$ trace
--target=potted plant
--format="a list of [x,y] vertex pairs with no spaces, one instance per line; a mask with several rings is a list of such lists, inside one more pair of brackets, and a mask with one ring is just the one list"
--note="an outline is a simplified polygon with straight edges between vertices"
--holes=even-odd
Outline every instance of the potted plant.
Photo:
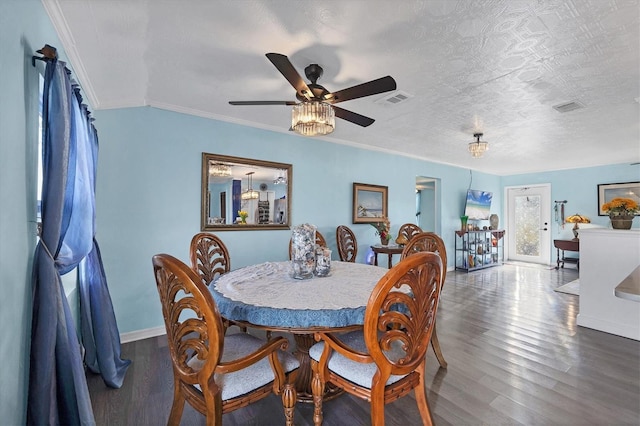
[[245,224],[247,223],[246,220],[248,216],[248,212],[243,210],[239,210],[238,213],[238,215],[241,219],[241,224]]
[[383,245],[387,245],[391,238],[390,229],[390,220],[386,217],[382,217],[382,222],[374,222],[370,224],[376,229],[376,235],[380,236],[382,246]]
[[638,211],[639,207],[637,202],[629,198],[617,197],[602,205],[602,210],[608,213],[611,221],[612,227],[615,229],[631,229],[633,219]]

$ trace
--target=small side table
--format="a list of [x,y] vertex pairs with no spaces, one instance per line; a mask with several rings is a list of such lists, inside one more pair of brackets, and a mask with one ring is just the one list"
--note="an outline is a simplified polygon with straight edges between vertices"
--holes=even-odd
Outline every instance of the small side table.
[[557,265],[555,269],[564,268],[565,262],[570,263],[575,263],[577,268],[579,269],[579,258],[565,257],[565,251],[579,252],[579,239],[573,239],[571,240],[554,240],[554,246],[557,250]]
[[385,246],[378,244],[370,246],[374,254],[374,265],[378,267],[378,254],[387,254],[388,258],[388,268],[391,269],[392,267],[392,260],[393,254],[401,254],[405,246],[397,245],[389,245]]

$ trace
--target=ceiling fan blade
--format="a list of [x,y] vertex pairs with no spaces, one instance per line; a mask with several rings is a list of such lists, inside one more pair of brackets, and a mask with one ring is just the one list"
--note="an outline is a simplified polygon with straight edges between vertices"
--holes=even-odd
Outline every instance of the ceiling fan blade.
[[390,76],[386,76],[384,77],[334,92],[326,96],[326,101],[332,104],[349,100],[368,96],[395,90],[397,86],[395,80]]
[[229,104],[234,105],[241,105],[245,106],[250,105],[296,105],[297,103],[298,102],[290,101],[229,101]]
[[298,94],[308,99],[314,98],[313,94],[303,79],[290,62],[287,56],[276,53],[267,53],[266,56],[287,80],[296,90]]
[[334,111],[336,117],[346,120],[363,127],[366,127],[374,123],[374,119],[367,117],[345,109],[339,107],[333,106]]

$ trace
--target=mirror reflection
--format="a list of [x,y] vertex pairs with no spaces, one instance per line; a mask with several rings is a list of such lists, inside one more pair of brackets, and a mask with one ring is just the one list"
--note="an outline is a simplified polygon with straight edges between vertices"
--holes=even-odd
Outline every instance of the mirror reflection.
[[288,229],[291,195],[292,166],[289,164],[213,154],[202,153],[202,186],[201,230]]

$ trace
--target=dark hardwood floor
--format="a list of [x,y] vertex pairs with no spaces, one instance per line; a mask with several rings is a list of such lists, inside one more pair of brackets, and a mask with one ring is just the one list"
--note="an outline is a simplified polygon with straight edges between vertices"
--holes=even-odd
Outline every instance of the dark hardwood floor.
[[[428,395],[436,425],[640,425],[640,342],[577,326],[575,320],[580,306],[578,296],[554,292],[553,289],[578,277],[577,271],[570,267],[558,271],[535,265],[506,265],[470,273],[448,272],[438,316],[438,335],[449,368],[441,370],[433,353],[429,349],[427,367]],[[134,361],[120,390],[106,388],[99,376],[89,374],[88,381],[97,425],[165,425],[172,401],[172,374],[165,336],[124,344],[122,356]],[[285,424],[279,397],[271,396],[263,400],[223,416],[224,425],[272,425]],[[368,403],[348,395],[343,395],[324,404],[324,425],[370,425]],[[386,425],[420,425],[420,417],[412,394],[386,406]],[[296,425],[312,425],[312,405],[299,403],[295,415]],[[183,425],[203,425],[205,419],[187,405],[182,420]]]

